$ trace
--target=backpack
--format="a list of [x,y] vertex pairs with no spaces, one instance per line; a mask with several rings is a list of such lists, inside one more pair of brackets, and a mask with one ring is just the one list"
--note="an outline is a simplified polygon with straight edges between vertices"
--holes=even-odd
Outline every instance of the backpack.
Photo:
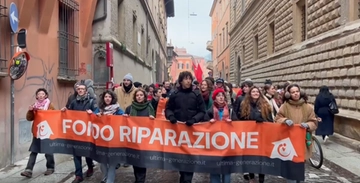
[[94,99],[98,99],[97,98],[94,88],[93,84],[94,84],[93,80],[89,79],[85,79],[87,80],[82,80],[77,83],[79,83],[84,82],[87,88],[87,92],[90,97]]

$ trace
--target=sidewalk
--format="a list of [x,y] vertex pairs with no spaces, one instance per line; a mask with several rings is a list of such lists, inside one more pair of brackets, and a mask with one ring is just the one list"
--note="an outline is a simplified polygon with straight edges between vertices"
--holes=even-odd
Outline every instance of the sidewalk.
[[[65,182],[74,178],[74,164],[72,158],[72,156],[68,155],[55,154],[55,159],[56,165],[54,174],[47,176],[42,175],[46,170],[46,162],[44,154],[38,154],[37,161],[33,171],[33,177],[30,179],[21,176],[20,173],[25,169],[28,159],[28,157],[18,162],[16,162],[14,166],[10,166],[0,170],[0,177],[1,183],[56,183]],[[86,163],[83,159],[83,166],[85,167]]]
[[321,137],[318,137],[319,140],[321,144],[326,162],[342,168],[353,174],[360,176],[360,142],[340,135],[338,134],[334,134],[333,136],[329,136],[331,137],[324,143]]

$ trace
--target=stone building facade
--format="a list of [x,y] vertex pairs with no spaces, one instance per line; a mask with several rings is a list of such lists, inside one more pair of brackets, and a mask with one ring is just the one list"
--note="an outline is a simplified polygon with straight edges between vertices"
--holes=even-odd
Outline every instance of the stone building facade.
[[336,118],[336,131],[346,136],[360,140],[360,124],[359,120],[360,102],[359,78],[360,74],[360,37],[359,2],[355,0],[344,1],[340,0],[322,0],[318,1],[302,0],[285,1],[281,0],[268,1],[246,0],[231,0],[230,31],[231,69],[230,77],[232,82],[238,82],[250,77],[257,85],[262,85],[266,79],[270,79],[276,84],[280,84],[288,80],[299,84],[310,96],[310,103],[314,101],[321,85],[326,85],[330,87],[332,92],[336,97],[336,101],[341,109]]
[[109,70],[106,66],[105,57],[105,45],[107,41],[113,43],[114,49],[113,53],[114,65],[114,79],[115,83],[120,83],[124,75],[131,72],[135,80],[145,84],[149,84],[158,81],[162,82],[166,73],[166,66],[167,54],[166,50],[167,42],[167,17],[174,17],[174,4],[173,0],[161,0],[157,1],[139,0],[105,0],[99,1],[96,8],[95,19],[93,23],[93,32],[92,37],[94,53],[94,69],[98,72],[94,72],[94,82],[100,85],[104,85],[109,79]]

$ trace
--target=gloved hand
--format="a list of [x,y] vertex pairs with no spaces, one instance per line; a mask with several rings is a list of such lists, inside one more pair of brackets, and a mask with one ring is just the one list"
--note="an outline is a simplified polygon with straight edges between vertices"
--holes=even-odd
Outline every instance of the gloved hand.
[[177,123],[177,119],[173,116],[171,116],[170,115],[169,120],[172,124],[176,124]]
[[288,119],[286,121],[285,119],[285,124],[289,126],[293,126],[294,124],[294,122],[292,120]]
[[301,127],[305,129],[309,129],[309,125],[307,123],[303,122],[300,124]]
[[196,121],[193,119],[191,119],[185,122],[187,123],[184,123],[188,126],[192,126]]

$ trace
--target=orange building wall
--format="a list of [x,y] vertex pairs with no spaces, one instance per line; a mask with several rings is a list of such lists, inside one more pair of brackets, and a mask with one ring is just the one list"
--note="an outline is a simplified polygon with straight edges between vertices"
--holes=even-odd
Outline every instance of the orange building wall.
[[[177,48],[177,46],[174,50],[178,56],[174,59],[170,69],[170,72],[171,82],[175,82],[178,78],[178,75],[183,71],[190,71],[194,76],[193,66],[193,62],[192,57],[197,62],[201,68],[203,72],[203,78],[207,77],[208,73],[207,75],[206,63],[205,58],[192,55],[189,52],[188,54],[186,48]],[[179,67],[179,63],[181,63],[183,64],[183,68],[181,70]],[[187,69],[186,64],[190,65],[189,66]]]
[[[176,58],[176,62],[173,61],[173,63],[171,67],[171,71],[170,73],[172,80],[171,82],[175,82],[178,78],[179,74],[183,71],[190,71],[195,77],[193,69],[192,58],[190,57],[184,57],[180,56]],[[195,57],[195,60],[199,60],[199,65],[201,68],[203,72],[203,78],[207,77],[207,72],[208,72],[206,68],[206,62],[204,58],[199,57]],[[179,69],[178,64],[181,63],[183,64],[183,69]],[[189,68],[186,68],[186,64],[190,65],[189,66]]]
[[[29,105],[33,104],[35,100],[34,94],[37,88],[46,88],[49,93],[49,97],[54,105],[58,109],[66,105],[67,97],[73,93],[73,83],[64,84],[57,81],[59,53],[58,35],[57,31],[59,26],[58,19],[58,1],[52,0],[8,0],[6,5],[8,8],[11,2],[16,3],[19,11],[19,19],[20,21],[19,28],[27,28],[27,51],[31,56],[27,73],[20,79],[15,82],[15,154],[15,161],[19,160],[29,155],[28,149],[32,140],[31,127],[31,122],[26,121],[25,116]],[[91,41],[92,29],[92,22],[97,0],[78,0],[79,4],[79,75],[78,79],[88,78],[92,78],[92,45]],[[2,110],[0,110],[0,143],[3,147],[0,153],[0,167],[4,167],[10,163],[10,137],[11,133],[10,128],[10,81],[9,77],[0,78],[0,105]],[[0,37],[5,39],[0,39],[1,49],[5,46],[8,47],[6,57],[10,60],[9,51],[10,46],[9,42],[10,34],[9,18],[0,18],[1,29],[2,28]]]
[[[225,80],[229,80],[230,74],[230,50],[229,52],[230,38],[228,34],[230,30],[230,0],[213,0],[213,11],[210,15],[212,20],[212,41],[213,49],[212,53],[214,72],[214,76],[221,77]],[[226,35],[224,40],[223,35]],[[221,76],[220,75],[221,72]]]

